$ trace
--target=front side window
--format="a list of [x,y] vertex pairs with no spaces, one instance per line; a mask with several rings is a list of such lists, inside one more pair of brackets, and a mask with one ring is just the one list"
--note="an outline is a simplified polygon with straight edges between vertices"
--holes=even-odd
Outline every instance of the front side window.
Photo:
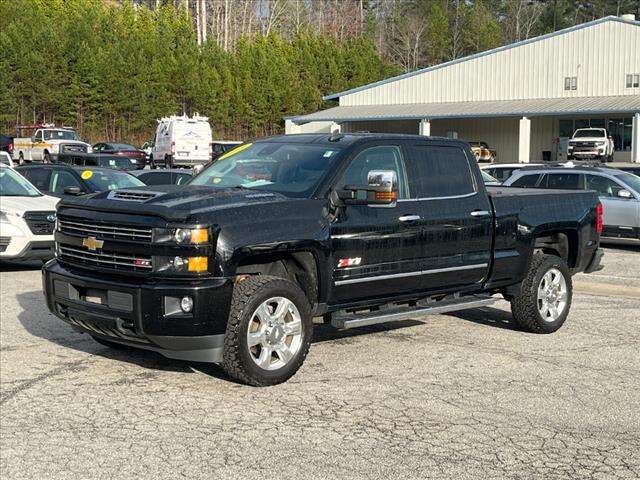
[[57,170],[52,173],[51,179],[51,183],[49,191],[60,195],[64,194],[67,187],[77,187],[83,189],[79,182],[74,175],[67,171],[63,170]]
[[413,195],[418,198],[432,198],[458,196],[469,194],[475,192],[474,182],[464,150],[456,146],[445,146],[422,144],[411,145],[410,152],[410,163],[411,173],[409,177],[409,186]]
[[310,197],[330,170],[340,151],[340,147],[336,146],[278,142],[260,142],[252,144],[246,144],[222,156],[215,162],[191,181],[189,185],[202,185],[217,188],[237,187],[272,191],[294,197]]
[[[359,153],[351,162],[338,183],[338,187],[341,188],[347,185],[367,185],[368,181],[368,173],[373,170],[390,170],[395,171],[398,179],[398,198],[403,199],[408,198],[408,193],[405,164],[398,146],[374,146],[366,149]],[[359,192],[359,195],[364,194],[364,192]]]
[[606,177],[596,175],[586,174],[586,190],[593,190],[597,192],[599,196],[604,197],[617,197],[618,191],[624,188],[619,184],[613,180]]

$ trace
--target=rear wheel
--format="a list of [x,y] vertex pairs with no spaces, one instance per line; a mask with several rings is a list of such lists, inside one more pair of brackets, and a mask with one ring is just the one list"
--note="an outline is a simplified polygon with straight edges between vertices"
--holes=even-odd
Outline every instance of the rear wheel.
[[52,159],[51,154],[47,151],[45,151],[43,155],[43,162],[46,163],[52,163]]
[[151,170],[152,169],[156,169],[157,167],[154,159],[152,155],[149,160]]
[[568,316],[572,299],[572,282],[569,270],[564,260],[557,256],[540,253],[535,253],[532,259],[526,276],[521,285],[521,291],[511,299],[511,308],[515,324],[534,333],[551,333],[557,331],[563,324]]
[[20,152],[19,154],[18,161],[19,165],[23,165],[25,162],[23,152]]
[[165,155],[164,164],[165,168],[173,168],[173,157],[168,155],[166,157]]
[[274,385],[286,381],[297,372],[307,355],[311,341],[313,328],[309,302],[300,288],[293,282],[277,277],[260,275],[249,278],[235,285],[230,314],[225,337],[223,361],[222,366],[230,376],[241,382],[256,386]]

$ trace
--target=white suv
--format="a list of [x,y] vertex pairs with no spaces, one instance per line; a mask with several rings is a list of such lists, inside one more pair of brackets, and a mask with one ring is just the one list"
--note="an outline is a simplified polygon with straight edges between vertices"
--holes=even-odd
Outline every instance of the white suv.
[[0,260],[28,260],[35,259],[46,260],[54,257],[53,243],[54,239],[53,235],[56,217],[56,205],[59,199],[45,195],[38,190],[26,179],[10,167],[0,164]]

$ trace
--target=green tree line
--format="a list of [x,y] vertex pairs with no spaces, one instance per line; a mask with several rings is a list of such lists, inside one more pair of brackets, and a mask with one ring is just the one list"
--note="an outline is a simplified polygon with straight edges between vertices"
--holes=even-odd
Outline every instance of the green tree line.
[[46,122],[75,126],[82,137],[94,141],[99,139],[122,140],[140,143],[153,135],[157,118],[172,114],[197,113],[208,116],[216,137],[242,139],[282,132],[283,117],[322,108],[322,95],[376,80],[397,73],[397,68],[384,64],[370,39],[359,37],[340,40],[310,32],[302,32],[287,38],[275,32],[240,39],[234,50],[225,52],[213,41],[198,47],[191,20],[186,12],[169,4],[153,10],[126,2],[121,5],[94,0],[0,0],[0,129],[12,134],[16,124]]

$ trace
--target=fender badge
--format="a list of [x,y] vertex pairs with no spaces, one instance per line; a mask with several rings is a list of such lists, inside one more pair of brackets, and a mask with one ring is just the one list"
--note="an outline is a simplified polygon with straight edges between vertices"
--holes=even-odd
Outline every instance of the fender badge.
[[357,257],[353,258],[348,258],[340,259],[338,262],[337,268],[343,268],[353,266],[357,266],[361,264],[361,257]]
[[96,239],[96,238],[91,236],[83,239],[82,244],[84,246],[88,249],[92,251],[96,251],[98,249],[103,247],[104,241]]

